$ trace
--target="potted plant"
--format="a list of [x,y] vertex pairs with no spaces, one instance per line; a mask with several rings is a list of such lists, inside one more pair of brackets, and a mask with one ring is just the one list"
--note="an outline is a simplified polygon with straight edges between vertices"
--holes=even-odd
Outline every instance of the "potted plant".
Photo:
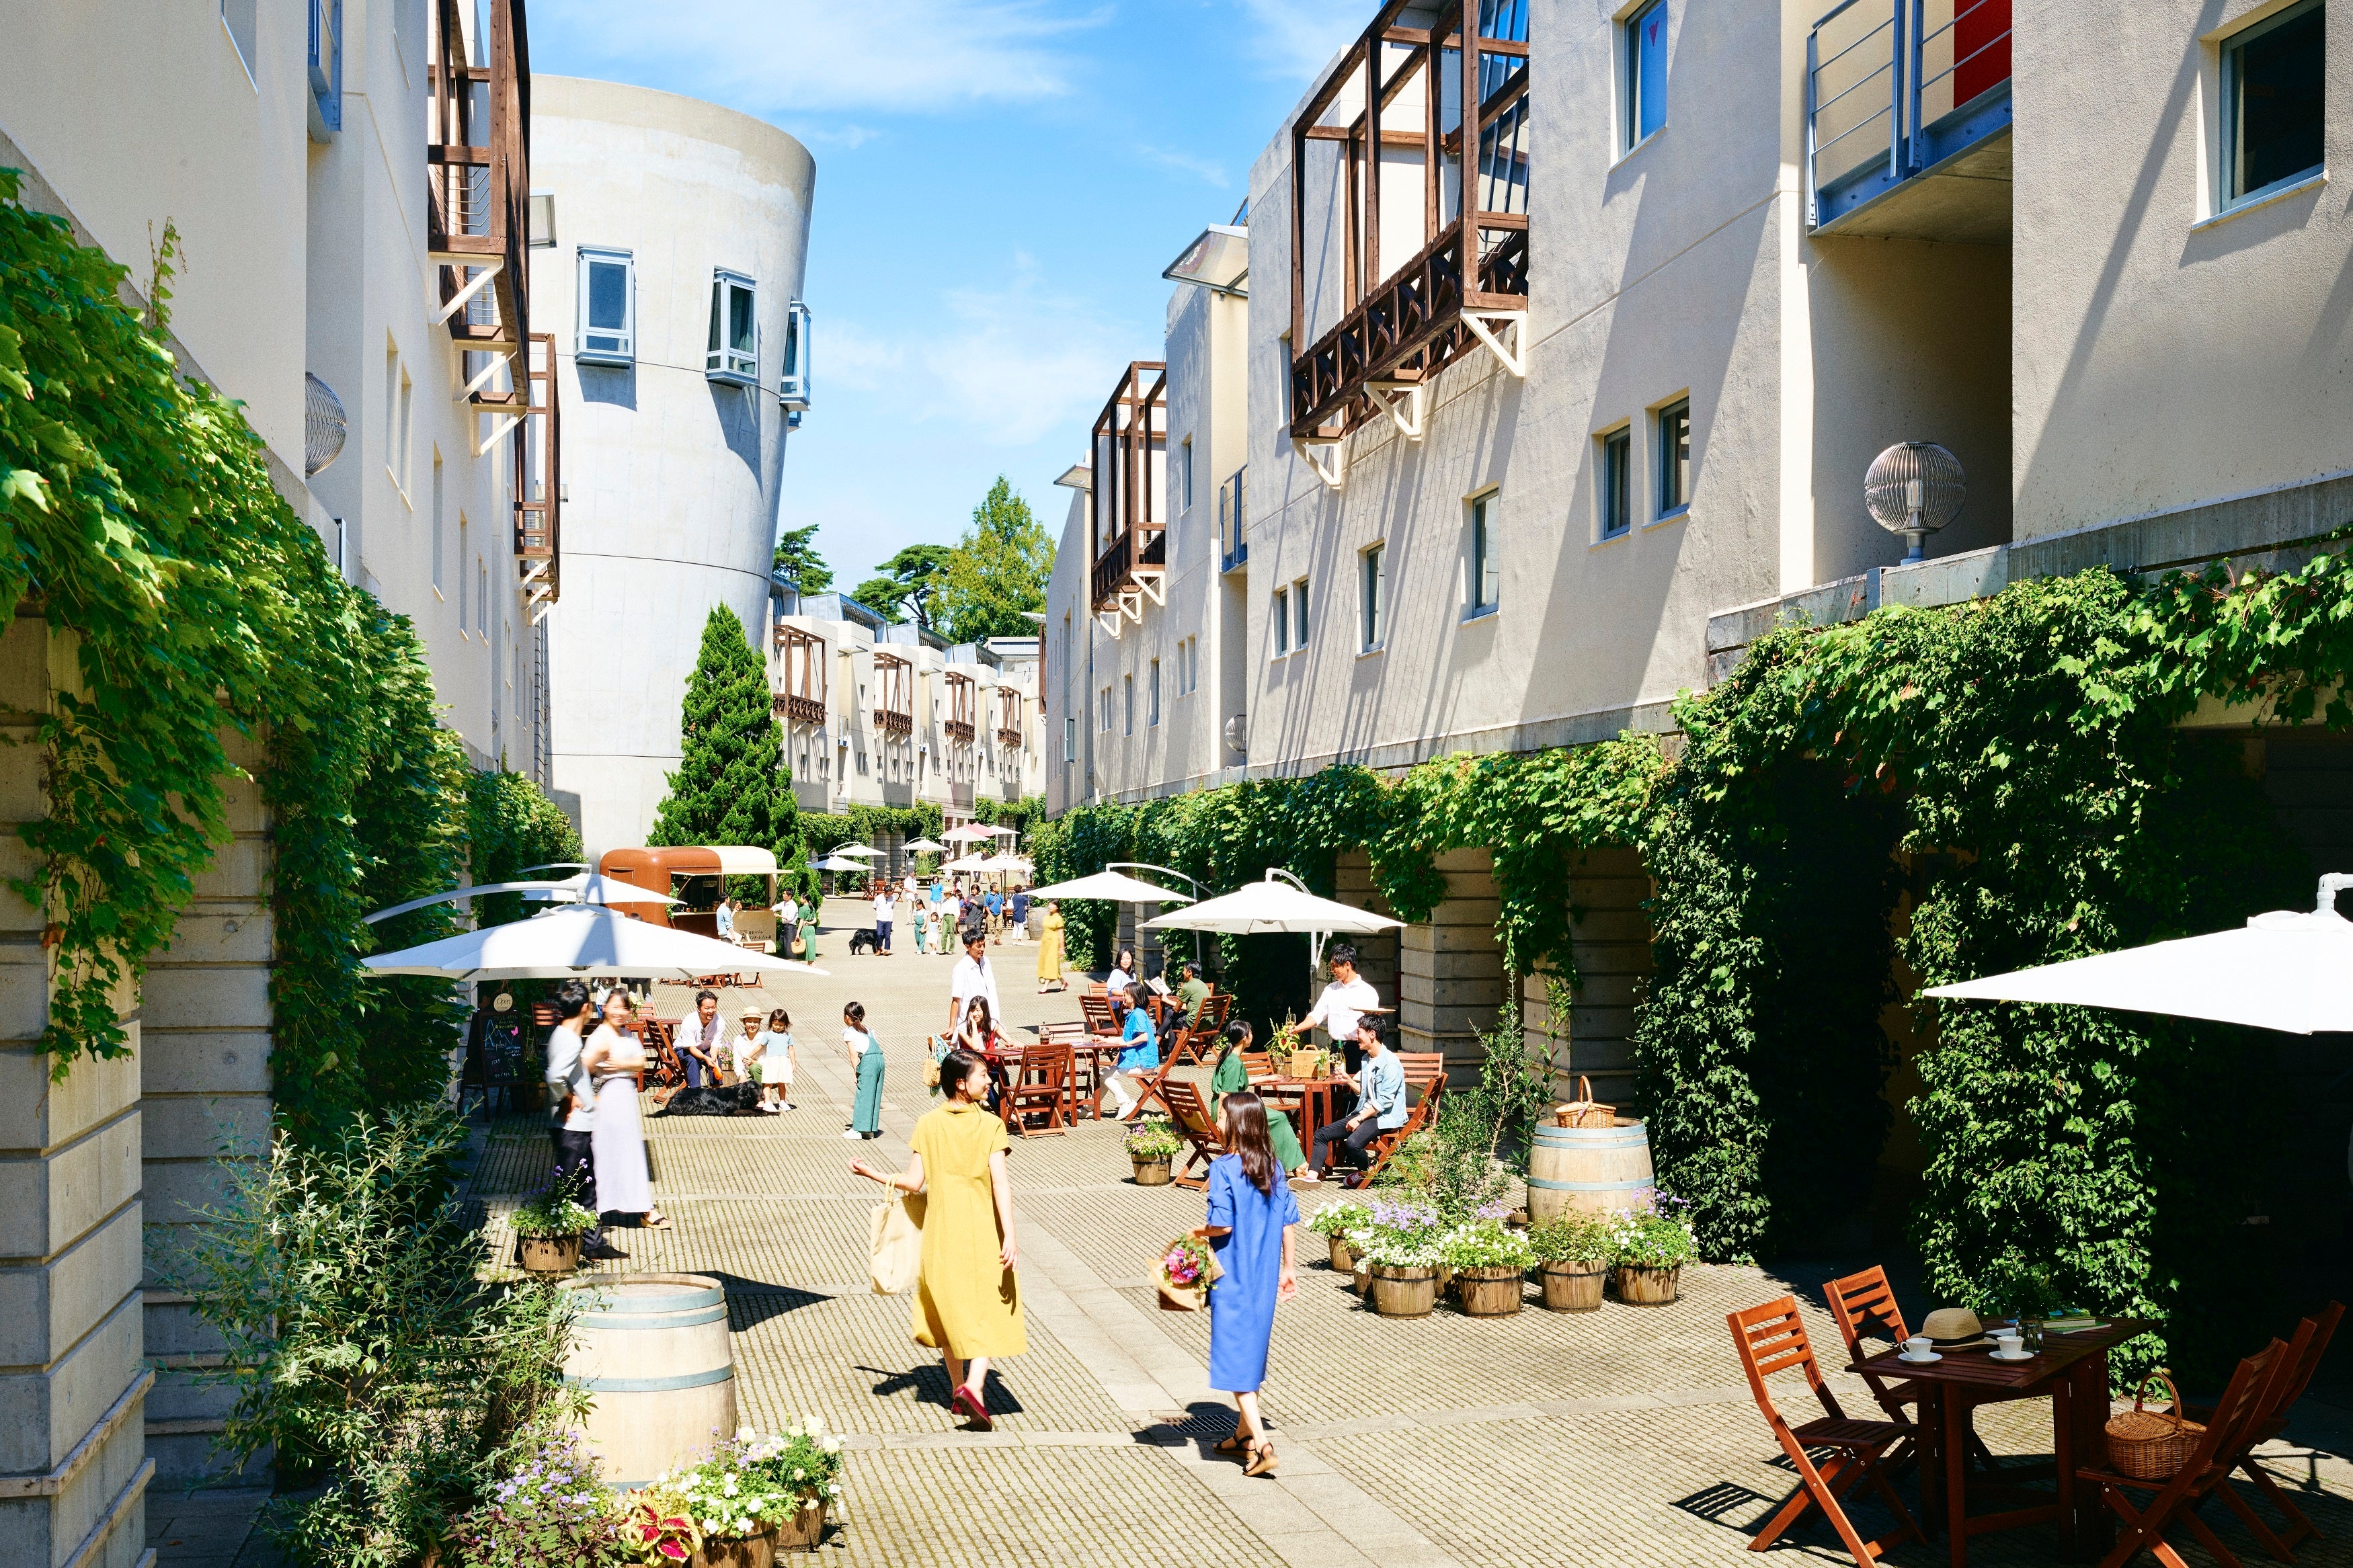
[[778,1433],[762,1436],[747,1426],[696,1465],[662,1478],[637,1496],[621,1534],[640,1563],[686,1564],[688,1568],[771,1568],[777,1552],[815,1550],[829,1511],[840,1517],[841,1445],[811,1415]]
[[625,1551],[625,1521],[616,1517],[614,1496],[599,1479],[597,1461],[575,1435],[568,1434],[552,1439],[510,1477],[494,1487],[490,1497],[461,1518],[436,1553],[447,1561],[493,1568],[520,1568],[545,1563],[606,1563]]
[[1147,1117],[1126,1134],[1126,1148],[1133,1163],[1135,1184],[1154,1186],[1169,1184],[1172,1180],[1172,1162],[1183,1150],[1186,1144],[1165,1117]]
[[1525,1275],[1536,1258],[1525,1236],[1504,1226],[1500,1218],[1479,1219],[1447,1230],[1437,1241],[1439,1258],[1452,1272],[1457,1299],[1466,1315],[1496,1316],[1518,1313],[1523,1304]]
[[1556,1311],[1588,1311],[1600,1309],[1612,1251],[1612,1221],[1605,1216],[1582,1210],[1569,1210],[1531,1227],[1526,1236],[1536,1259],[1545,1308]]
[[1434,1308],[1441,1266],[1437,1243],[1440,1229],[1438,1210],[1427,1205],[1374,1201],[1366,1223],[1348,1234],[1349,1244],[1362,1256],[1369,1277],[1370,1295],[1376,1310],[1385,1317],[1427,1317]]
[[578,1202],[574,1181],[568,1175],[553,1178],[549,1186],[515,1209],[511,1219],[519,1242],[520,1262],[526,1272],[535,1277],[550,1278],[572,1274],[578,1269],[585,1235],[595,1228],[597,1217]]
[[1370,1216],[1370,1205],[1362,1200],[1351,1198],[1328,1204],[1318,1209],[1307,1222],[1308,1229],[1326,1238],[1329,1248],[1330,1266],[1335,1272],[1352,1272],[1356,1264],[1356,1254],[1347,1238],[1348,1232],[1366,1223]]
[[1696,1257],[1696,1244],[1688,1221],[1680,1211],[1680,1201],[1660,1194],[1644,1209],[1620,1212],[1611,1227],[1611,1266],[1620,1300],[1630,1305],[1667,1305],[1678,1299],[1680,1268]]

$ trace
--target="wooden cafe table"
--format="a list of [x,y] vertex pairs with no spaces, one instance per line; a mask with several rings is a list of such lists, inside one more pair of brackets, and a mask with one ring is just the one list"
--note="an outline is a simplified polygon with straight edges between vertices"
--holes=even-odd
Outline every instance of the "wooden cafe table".
[[[2070,1561],[2096,1561],[2112,1539],[2112,1524],[2094,1487],[2076,1487],[2076,1467],[2105,1458],[2104,1430],[2109,1409],[2106,1351],[2156,1326],[2141,1320],[2117,1319],[2071,1333],[2045,1333],[2043,1349],[2029,1360],[2008,1363],[1991,1359],[1990,1347],[1945,1352],[1936,1363],[1911,1363],[1894,1350],[1856,1362],[1848,1370],[1920,1385],[1917,1447],[1926,1523],[1945,1530],[1952,1568],[1965,1568],[1969,1536],[2053,1521],[2059,1525],[2063,1556]],[[1968,1515],[1967,1438],[1971,1409],[1979,1405],[2047,1396],[2052,1400],[2055,1493],[2015,1488],[1979,1477],[1978,1489],[2040,1500],[2004,1511]]]

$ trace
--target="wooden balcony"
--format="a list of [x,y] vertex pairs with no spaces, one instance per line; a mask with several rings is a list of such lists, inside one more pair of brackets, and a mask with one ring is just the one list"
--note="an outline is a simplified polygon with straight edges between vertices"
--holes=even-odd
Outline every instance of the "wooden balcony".
[[1090,571],[1090,606],[1097,615],[1107,615],[1114,636],[1119,616],[1140,619],[1143,600],[1162,601],[1166,565],[1167,404],[1166,364],[1156,362],[1134,362],[1125,369],[1094,424],[1090,446],[1095,479],[1087,495],[1093,554]]
[[949,740],[965,746],[972,745],[976,732],[974,720],[976,689],[972,679],[952,670],[944,675],[944,681],[949,702],[949,713],[942,726]]
[[529,334],[525,352],[517,362],[524,367],[525,400],[510,410],[520,426],[513,437],[513,547],[516,559],[526,563],[523,581],[535,612],[560,598],[561,434],[556,352],[552,333]]
[[996,738],[1000,748],[1017,751],[1023,746],[1022,698],[1018,690],[1009,687],[1000,687],[997,692],[999,708]]
[[427,158],[428,258],[438,267],[443,319],[453,340],[466,350],[520,354],[528,335],[525,248],[527,244],[529,69],[521,0],[488,0],[489,37],[468,38],[467,8],[458,0],[429,0],[428,17]]
[[827,720],[827,692],[826,646],[822,638],[800,627],[779,623],[774,632],[779,657],[779,689],[775,697],[774,715],[789,722],[822,727]]
[[910,660],[878,651],[873,655],[873,669],[878,687],[878,702],[872,712],[873,724],[880,734],[902,738],[911,737],[913,731],[913,668]]

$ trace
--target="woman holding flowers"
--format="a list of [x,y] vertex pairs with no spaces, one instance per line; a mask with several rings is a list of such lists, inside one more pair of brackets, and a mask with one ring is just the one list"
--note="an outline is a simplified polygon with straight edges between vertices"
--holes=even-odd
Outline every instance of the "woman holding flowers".
[[905,1171],[893,1176],[853,1161],[852,1173],[908,1194],[925,1194],[921,1262],[911,1321],[915,1342],[941,1350],[952,1386],[951,1406],[977,1430],[994,1429],[984,1396],[989,1360],[1026,1352],[1026,1334],[1016,1275],[1018,1255],[1007,1161],[1010,1144],[1004,1122],[981,1109],[989,1081],[982,1058],[957,1048],[941,1059],[939,1086],[946,1102],[920,1118],[911,1137],[912,1157]]
[[1297,1294],[1293,1229],[1301,1223],[1300,1210],[1270,1143],[1267,1115],[1259,1095],[1243,1089],[1223,1097],[1220,1131],[1228,1153],[1214,1160],[1209,1169],[1206,1225],[1196,1234],[1208,1240],[1223,1270],[1209,1288],[1210,1332],[1209,1386],[1235,1395],[1240,1415],[1235,1435],[1216,1446],[1220,1453],[1248,1453],[1246,1474],[1275,1475],[1279,1463],[1259,1409],[1257,1393],[1263,1383],[1276,1304]]

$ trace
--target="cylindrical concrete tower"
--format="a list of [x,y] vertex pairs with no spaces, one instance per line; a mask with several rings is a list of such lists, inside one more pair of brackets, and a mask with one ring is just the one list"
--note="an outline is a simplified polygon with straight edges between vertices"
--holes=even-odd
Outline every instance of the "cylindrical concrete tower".
[[723,605],[738,615],[756,647],[764,631],[788,420],[779,395],[807,365],[807,319],[798,308],[815,174],[812,155],[782,130],[738,112],[664,92],[600,81],[536,75],[532,81],[533,324],[556,335],[564,425],[563,594],[551,623],[554,787],[577,795],[588,856],[641,844],[681,756],[681,704],[711,607]]

